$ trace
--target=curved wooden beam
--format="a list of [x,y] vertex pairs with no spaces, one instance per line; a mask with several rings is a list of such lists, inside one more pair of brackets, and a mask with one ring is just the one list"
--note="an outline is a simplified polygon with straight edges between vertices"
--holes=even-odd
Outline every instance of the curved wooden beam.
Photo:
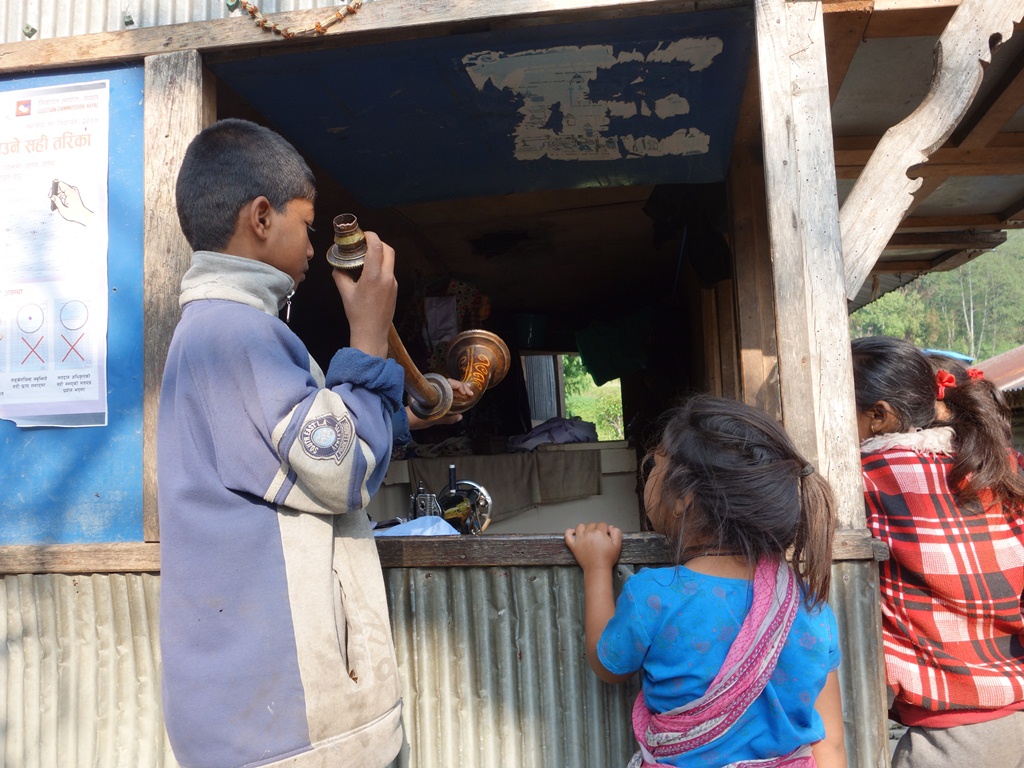
[[840,224],[847,298],[852,300],[857,294],[893,233],[913,202],[913,193],[921,186],[922,178],[908,178],[907,171],[914,166],[926,162],[931,154],[946,141],[965,114],[976,95],[983,77],[983,64],[991,61],[992,49],[1013,35],[1014,23],[1024,17],[1024,0],[962,0],[936,44],[931,85],[923,101],[911,115],[886,131],[840,210]]

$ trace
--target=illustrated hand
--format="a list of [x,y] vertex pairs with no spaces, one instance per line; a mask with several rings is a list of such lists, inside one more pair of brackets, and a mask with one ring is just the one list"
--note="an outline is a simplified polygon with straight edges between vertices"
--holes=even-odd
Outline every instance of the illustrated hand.
[[[456,423],[462,420],[462,413],[454,414],[450,413],[438,419],[431,421],[424,420],[418,416],[407,405],[406,409],[409,420],[409,426],[410,430],[416,430],[438,425],[448,425]],[[466,382],[450,378],[447,379],[454,392],[469,396],[473,394],[472,387]]]
[[65,220],[87,226],[92,220],[94,213],[83,204],[79,188],[59,180],[54,179],[48,196],[51,204],[51,210],[56,210]]
[[350,328],[350,346],[377,357],[386,358],[388,353],[388,336],[395,310],[397,294],[397,281],[394,274],[394,249],[382,242],[374,232],[365,231],[367,250],[361,273],[356,281],[346,270],[335,268],[332,275],[342,299]]
[[566,529],[564,536],[565,542],[584,572],[591,568],[611,568],[620,557],[622,545],[622,530],[602,522],[577,525],[575,529]]

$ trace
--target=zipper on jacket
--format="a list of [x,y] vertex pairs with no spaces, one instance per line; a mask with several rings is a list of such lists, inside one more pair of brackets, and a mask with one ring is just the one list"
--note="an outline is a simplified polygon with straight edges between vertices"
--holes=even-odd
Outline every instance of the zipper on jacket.
[[290,323],[291,301],[292,297],[296,291],[293,289],[288,293],[286,297],[285,308],[285,317],[284,319],[286,323]]

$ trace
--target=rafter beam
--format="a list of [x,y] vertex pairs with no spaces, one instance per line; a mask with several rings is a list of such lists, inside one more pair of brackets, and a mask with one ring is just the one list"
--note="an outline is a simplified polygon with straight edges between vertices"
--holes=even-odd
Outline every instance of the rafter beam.
[[[928,169],[942,167],[941,175],[1005,175],[1021,173],[1019,169],[1024,162],[1024,146],[1010,146],[970,148],[944,146],[932,152],[925,165],[914,168],[913,175],[918,176],[929,176],[939,173]],[[873,150],[869,147],[850,148],[842,139],[837,139],[836,162],[837,169],[854,169],[858,171],[868,164]],[[965,171],[947,170],[957,166],[965,166]],[[1024,94],[1021,101],[1017,103],[1024,103]],[[1013,135],[1022,138],[1021,134]]]
[[991,247],[977,249],[973,248],[952,250],[945,251],[929,259],[901,260],[902,261],[889,260],[877,262],[871,273],[872,275],[893,274],[930,273],[953,270],[972,260],[983,253],[991,251]]
[[998,214],[975,214],[973,215],[960,215],[907,217],[900,224],[897,230],[898,233],[911,232],[944,231],[963,229],[984,230],[1001,229],[1006,226],[1006,221]]
[[879,261],[872,270],[871,275],[886,274],[901,274],[924,273],[933,269],[935,265],[931,260],[925,259],[920,260],[898,261]]
[[924,248],[966,249],[978,249],[993,248],[1005,242],[1006,238],[1005,232],[998,230],[994,231],[990,230],[978,232],[968,230],[962,231],[904,233],[895,233],[886,245],[885,250],[910,250]]
[[949,252],[939,259],[935,260],[931,271],[950,271],[964,265],[978,256],[991,250],[989,247],[984,249],[968,249],[953,251]]
[[861,0],[857,2],[847,2],[825,5],[824,27],[827,55],[827,68],[830,105],[834,103],[854,57],[864,37],[874,4],[873,0]]
[[991,61],[993,39],[1007,40],[1013,33],[1014,23],[1024,17],[1024,0],[1004,0],[996,4],[983,0],[962,0],[936,44],[935,69],[929,90],[921,104],[911,115],[885,133],[840,210],[846,294],[851,301],[856,296],[882,251],[914,201],[914,193],[922,184],[921,178],[910,178],[908,170],[929,160],[930,155],[944,143],[966,112],[978,91],[984,74],[983,64]]
[[[822,5],[822,9],[826,19],[826,26],[829,15],[834,15],[842,13],[857,13],[865,11],[871,12],[875,5],[875,0],[823,0]],[[826,31],[826,44],[828,40],[827,29]]]
[[987,146],[1014,115],[1024,101],[1024,50],[1022,50],[1008,67],[992,91],[980,105],[973,117],[960,125],[951,137],[953,143],[961,149],[975,149]]
[[876,10],[880,11],[907,10],[934,10],[942,8],[948,9],[950,13],[957,8],[961,4],[961,0],[876,0]]
[[999,214],[1009,226],[1024,226],[1024,199],[1019,199],[1010,204],[1006,209]]
[[896,6],[890,3],[876,2],[870,23],[865,31],[865,39],[904,37],[914,35],[921,36],[940,36],[957,9],[957,4],[916,3]]

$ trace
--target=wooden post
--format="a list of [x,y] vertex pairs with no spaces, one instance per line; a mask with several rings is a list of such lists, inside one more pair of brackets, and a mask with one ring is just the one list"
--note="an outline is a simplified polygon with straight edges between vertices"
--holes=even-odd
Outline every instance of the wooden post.
[[742,102],[730,166],[728,184],[736,306],[737,340],[740,362],[739,380],[740,400],[765,410],[776,419],[782,418],[778,378],[778,346],[775,321],[776,314],[768,231],[766,194],[761,144],[761,128],[757,66],[752,62]]
[[[842,265],[826,57],[821,3],[816,0],[755,0],[756,28],[769,233],[773,266],[781,400],[784,425],[801,450],[833,486],[840,508],[840,527],[846,530],[865,529],[863,491],[857,445],[850,345]],[[870,561],[834,564],[831,602],[837,614],[844,660],[840,671],[849,766],[888,766],[889,757],[883,674],[877,565]]]
[[176,176],[188,144],[195,135],[214,118],[215,103],[211,77],[204,75],[200,54],[193,50],[145,57],[144,116],[145,147],[144,187],[145,191],[144,278],[143,531],[146,542],[159,540],[156,475],[156,430],[159,393],[168,346],[179,315],[178,299],[182,277],[190,262],[191,251],[180,229],[175,204]]

